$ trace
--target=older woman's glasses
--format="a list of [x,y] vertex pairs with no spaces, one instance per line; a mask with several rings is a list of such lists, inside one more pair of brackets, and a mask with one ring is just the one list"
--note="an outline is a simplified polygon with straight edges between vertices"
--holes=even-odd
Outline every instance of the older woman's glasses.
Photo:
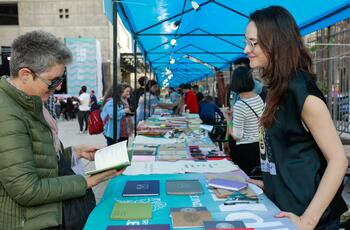
[[63,81],[64,80],[64,76],[62,76],[51,81],[48,80],[42,77],[37,74],[31,69],[27,67],[23,67],[26,68],[32,72],[30,73],[34,74],[32,75],[38,78],[48,86],[48,90],[52,91],[56,89]]
[[244,39],[243,40],[243,41],[246,46],[247,44],[249,48],[252,52],[255,48],[255,47],[258,43],[258,41],[254,41],[246,38]]

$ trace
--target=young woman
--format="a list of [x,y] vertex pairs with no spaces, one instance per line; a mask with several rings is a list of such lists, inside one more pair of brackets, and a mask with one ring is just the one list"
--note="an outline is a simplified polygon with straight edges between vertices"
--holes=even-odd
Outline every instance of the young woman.
[[[102,111],[101,112],[101,116],[102,122],[103,120],[105,124],[104,127],[104,131],[103,133],[106,139],[107,144],[108,146],[113,144],[114,143],[113,138],[113,108],[112,87],[110,87],[107,91],[104,98]],[[125,107],[122,101],[122,95],[125,90],[132,87],[126,84],[118,84],[117,89],[117,140],[120,141],[121,120],[126,116],[126,114],[130,113],[130,109]]]
[[341,185],[348,163],[322,94],[315,84],[315,76],[311,72],[311,59],[307,52],[296,24],[292,16],[286,9],[276,6],[272,6],[267,8],[256,11],[250,15],[250,21],[246,29],[246,39],[245,53],[249,56],[251,68],[262,68],[263,72],[262,78],[266,83],[268,90],[266,107],[260,121],[262,127],[260,148],[261,154],[261,167],[263,175],[263,182],[254,182],[264,188],[266,195],[283,211],[276,216],[290,218],[300,229],[339,229],[339,217],[347,208],[345,203],[341,197]]
[[233,73],[231,85],[231,89],[239,95],[239,100],[233,105],[233,119],[229,117],[227,125],[229,134],[236,140],[236,151],[232,157],[233,162],[237,164],[246,174],[250,175],[254,169],[260,165],[259,140],[258,136],[259,130],[259,120],[263,112],[264,104],[260,96],[254,93],[253,90],[255,85],[254,80],[248,67],[238,67]]
[[146,94],[143,94],[139,99],[137,110],[137,123],[142,120],[144,120],[153,115],[156,107],[159,107],[165,109],[171,109],[176,105],[174,104],[170,104],[160,103],[160,99],[158,98],[157,93],[159,90],[158,83],[154,80],[150,80],[147,82],[146,89]]
[[[121,141],[128,140],[129,136],[130,136],[133,134],[134,130],[134,124],[133,113],[129,112],[121,119],[120,126],[120,136],[119,141]],[[130,85],[125,84],[123,88],[125,88],[124,89],[121,95],[121,107],[125,109],[129,109],[130,111],[130,108],[128,100],[130,97],[132,89]]]

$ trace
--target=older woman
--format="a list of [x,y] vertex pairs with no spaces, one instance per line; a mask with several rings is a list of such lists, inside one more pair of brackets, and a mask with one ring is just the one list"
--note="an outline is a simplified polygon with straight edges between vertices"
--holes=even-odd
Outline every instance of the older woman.
[[[86,178],[84,176],[67,173],[67,165],[70,166],[71,159],[83,157],[89,160],[93,159],[96,148],[83,146],[73,148],[63,149],[57,135],[52,119],[46,110],[43,111],[43,103],[62,81],[65,66],[71,62],[72,56],[68,48],[59,40],[51,34],[43,31],[33,31],[18,37],[12,44],[12,53],[10,65],[11,77],[0,80],[0,172],[0,229],[59,229],[68,225],[74,227],[68,221],[70,216],[63,212],[65,201],[83,198],[91,187],[120,173],[112,170]],[[75,229],[83,228],[84,223],[79,223]]]

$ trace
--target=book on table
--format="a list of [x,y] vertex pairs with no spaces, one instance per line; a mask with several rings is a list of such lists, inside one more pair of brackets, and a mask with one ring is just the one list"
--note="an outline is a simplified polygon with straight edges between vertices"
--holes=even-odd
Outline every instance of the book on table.
[[118,170],[126,167],[130,165],[132,156],[132,151],[128,152],[127,147],[127,141],[123,141],[106,147],[101,149],[97,150],[95,154],[95,159],[94,163],[95,169],[90,171],[85,172],[87,175],[91,175],[95,174],[112,169],[116,169]]
[[132,225],[114,226],[108,226],[107,230],[170,230],[170,225],[168,224],[152,224],[148,225]]
[[159,195],[160,185],[159,180],[147,180],[143,181],[127,181],[124,187],[124,189],[122,193],[123,196],[154,196]]
[[178,207],[174,208],[170,208],[170,213],[175,212],[193,212],[204,211],[208,211],[206,207]]
[[246,227],[243,221],[204,221],[204,228],[205,230],[220,229],[241,229]]
[[217,178],[216,178],[209,181],[208,185],[215,188],[220,188],[229,190],[234,191],[238,191],[247,187],[247,183],[243,182],[236,181],[223,179]]
[[202,194],[203,192],[203,190],[201,184],[198,180],[167,180],[166,183],[166,188],[167,194],[172,195],[191,195]]
[[111,219],[116,220],[137,220],[148,219],[152,218],[152,204],[150,203],[125,203],[117,202],[116,204],[115,202],[111,215]]
[[188,228],[203,227],[203,223],[204,221],[208,221],[212,219],[211,213],[207,210],[202,210],[198,209],[196,210],[192,210],[192,208],[186,209],[183,208],[179,211],[170,211],[173,228]]

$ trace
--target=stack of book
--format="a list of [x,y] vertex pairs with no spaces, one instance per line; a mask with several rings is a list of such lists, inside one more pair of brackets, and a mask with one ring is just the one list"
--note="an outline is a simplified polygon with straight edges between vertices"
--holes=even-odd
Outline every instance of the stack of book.
[[[232,181],[235,183],[240,182],[246,185],[245,180],[242,176],[241,176],[229,174],[230,175],[225,175],[221,174],[221,175],[220,175],[211,174],[207,175],[207,180],[210,181],[217,179],[222,179]],[[218,185],[220,186],[213,186],[208,188],[212,190],[216,197],[220,199],[227,198],[231,195],[235,193],[235,189],[231,189],[223,188],[225,187]],[[247,186],[245,186],[241,185],[245,188],[240,189],[239,192],[251,198],[257,198],[257,196],[255,192],[250,188]]]
[[151,161],[155,161],[157,148],[157,145],[134,145],[128,150],[132,151],[133,155],[132,161],[146,162]]
[[245,182],[241,182],[232,180],[217,178],[210,180],[208,183],[209,186],[215,188],[219,188],[228,190],[233,191],[238,191],[243,189],[247,187],[247,183]]
[[156,158],[160,161],[170,161],[185,160],[189,158],[186,150],[184,144],[172,144],[170,145],[160,145],[158,149],[158,158]]

